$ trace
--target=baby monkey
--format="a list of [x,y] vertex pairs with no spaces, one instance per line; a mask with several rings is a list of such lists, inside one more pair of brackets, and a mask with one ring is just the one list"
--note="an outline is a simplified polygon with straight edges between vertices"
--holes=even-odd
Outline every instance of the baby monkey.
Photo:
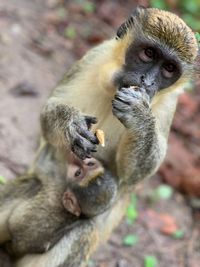
[[[0,187],[0,246],[5,247],[9,253],[14,256],[19,257],[25,254],[36,253],[42,253],[49,250],[55,244],[71,229],[87,218],[91,218],[103,212],[111,206],[115,199],[117,192],[117,182],[112,174],[106,170],[100,162],[94,158],[90,158],[83,161],[79,159],[71,153],[68,160],[67,169],[64,176],[55,177],[49,173],[48,176],[40,171],[36,169],[36,173],[28,174],[24,176],[8,182],[5,186]],[[50,164],[51,168],[55,166]]]
[[116,180],[112,177],[110,173],[104,169],[103,165],[97,159],[93,158],[88,158],[82,161],[77,157],[71,153],[70,158],[70,164],[67,171],[67,179],[68,183],[67,188],[63,195],[62,201],[64,206],[67,211],[77,216],[84,215],[82,216],[90,218],[99,214],[103,212],[108,209],[115,198],[117,191],[117,187]]

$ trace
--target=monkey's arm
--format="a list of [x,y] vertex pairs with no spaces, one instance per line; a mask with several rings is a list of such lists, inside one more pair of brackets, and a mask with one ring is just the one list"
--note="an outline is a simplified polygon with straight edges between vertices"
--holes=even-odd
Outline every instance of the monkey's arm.
[[97,121],[95,117],[88,116],[81,114],[79,110],[69,106],[61,102],[56,98],[52,97],[45,106],[41,114],[41,124],[43,135],[47,141],[55,147],[70,149],[83,160],[87,156],[89,156],[91,152],[95,151],[95,146],[98,142],[94,134],[92,134],[89,130],[92,124],[96,123]]
[[160,97],[160,103],[156,105],[156,110],[152,104],[151,109],[147,94],[140,91],[135,91],[130,88],[123,88],[118,91],[113,102],[113,112],[126,128],[126,132],[122,138],[117,153],[117,167],[118,175],[123,181],[123,183],[133,184],[144,178],[152,175],[157,170],[164,158],[166,151],[168,134],[175,109],[178,96],[172,93],[164,98]]
[[[23,224],[26,219],[21,214],[30,208],[30,203],[33,197],[37,194],[41,187],[41,183],[36,177],[31,175],[32,174],[28,174],[23,176],[7,182],[5,185],[0,188],[0,245],[11,240],[11,239],[15,239],[15,235],[13,229],[18,228],[19,225]],[[26,221],[25,228],[29,225],[30,222]],[[23,232],[24,228],[22,231]]]
[[89,130],[92,125],[93,124],[97,123],[96,117],[102,124],[102,118],[107,116],[107,113],[110,108],[110,102],[114,91],[113,76],[119,69],[119,64],[112,59],[110,59],[113,52],[113,44],[117,43],[114,38],[113,40],[106,42],[91,50],[67,72],[63,80],[56,88],[44,107],[41,114],[41,125],[43,136],[47,142],[60,149],[70,148],[76,155],[83,159],[92,152],[95,151],[98,141],[93,133]]
[[[8,182],[4,185],[0,187],[0,244],[10,240],[11,238],[10,233],[8,227],[8,221],[12,213],[18,205],[22,204],[24,201],[23,196],[24,198],[24,194],[21,194],[23,190],[20,189],[26,189],[26,185],[22,182],[21,186],[19,189],[18,184],[19,186],[18,180],[14,180]],[[29,188],[30,189],[31,188],[27,187],[27,190],[25,190],[25,195]]]
[[93,251],[97,244],[98,238],[94,223],[90,220],[86,220],[81,222],[81,223],[78,227],[74,227],[69,233],[67,229],[67,231],[54,247],[47,252],[42,254],[30,254],[25,256],[16,262],[16,267],[33,267],[37,266],[44,267],[65,267],[63,266],[72,267],[80,267],[84,265],[88,258],[89,254]]
[[[88,130],[92,124],[97,122],[96,118],[82,113],[78,102],[81,94],[84,99],[86,92],[82,92],[81,88],[84,87],[83,83],[79,82],[79,80],[84,69],[85,61],[87,60],[83,59],[76,62],[72,67],[65,75],[63,79],[60,83],[55,89],[42,110],[40,119],[41,123],[41,127],[43,136],[47,141],[49,143],[55,147],[55,148],[72,150],[76,155],[83,159],[88,155],[94,150],[97,143],[96,137]],[[83,98],[80,100],[84,102]]]

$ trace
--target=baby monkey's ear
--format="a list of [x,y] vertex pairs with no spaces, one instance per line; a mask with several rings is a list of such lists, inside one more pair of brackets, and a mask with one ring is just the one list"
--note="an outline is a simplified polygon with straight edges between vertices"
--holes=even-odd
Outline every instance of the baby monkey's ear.
[[63,204],[66,210],[74,215],[78,217],[81,213],[81,209],[79,205],[78,201],[74,193],[69,189],[67,189],[64,193],[63,197],[62,201],[63,199]]

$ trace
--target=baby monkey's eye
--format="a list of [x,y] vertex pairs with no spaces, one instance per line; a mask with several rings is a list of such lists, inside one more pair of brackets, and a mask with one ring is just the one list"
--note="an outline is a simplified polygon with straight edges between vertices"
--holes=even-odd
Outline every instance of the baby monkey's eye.
[[87,166],[94,166],[95,164],[96,163],[91,161],[87,163]]
[[82,170],[80,169],[79,169],[75,172],[74,176],[77,177],[78,177],[82,174]]
[[150,62],[154,60],[156,56],[156,52],[154,48],[150,47],[148,47],[139,52],[139,56],[142,61],[145,62]]

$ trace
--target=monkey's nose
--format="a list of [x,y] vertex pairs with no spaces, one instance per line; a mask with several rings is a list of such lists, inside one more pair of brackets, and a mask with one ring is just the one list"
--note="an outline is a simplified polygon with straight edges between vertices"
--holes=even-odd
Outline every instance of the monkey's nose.
[[141,82],[143,86],[147,89],[153,86],[155,83],[156,82],[152,81],[153,80],[144,74],[141,76]]
[[145,75],[142,75],[141,78],[141,82],[144,83],[145,77]]

